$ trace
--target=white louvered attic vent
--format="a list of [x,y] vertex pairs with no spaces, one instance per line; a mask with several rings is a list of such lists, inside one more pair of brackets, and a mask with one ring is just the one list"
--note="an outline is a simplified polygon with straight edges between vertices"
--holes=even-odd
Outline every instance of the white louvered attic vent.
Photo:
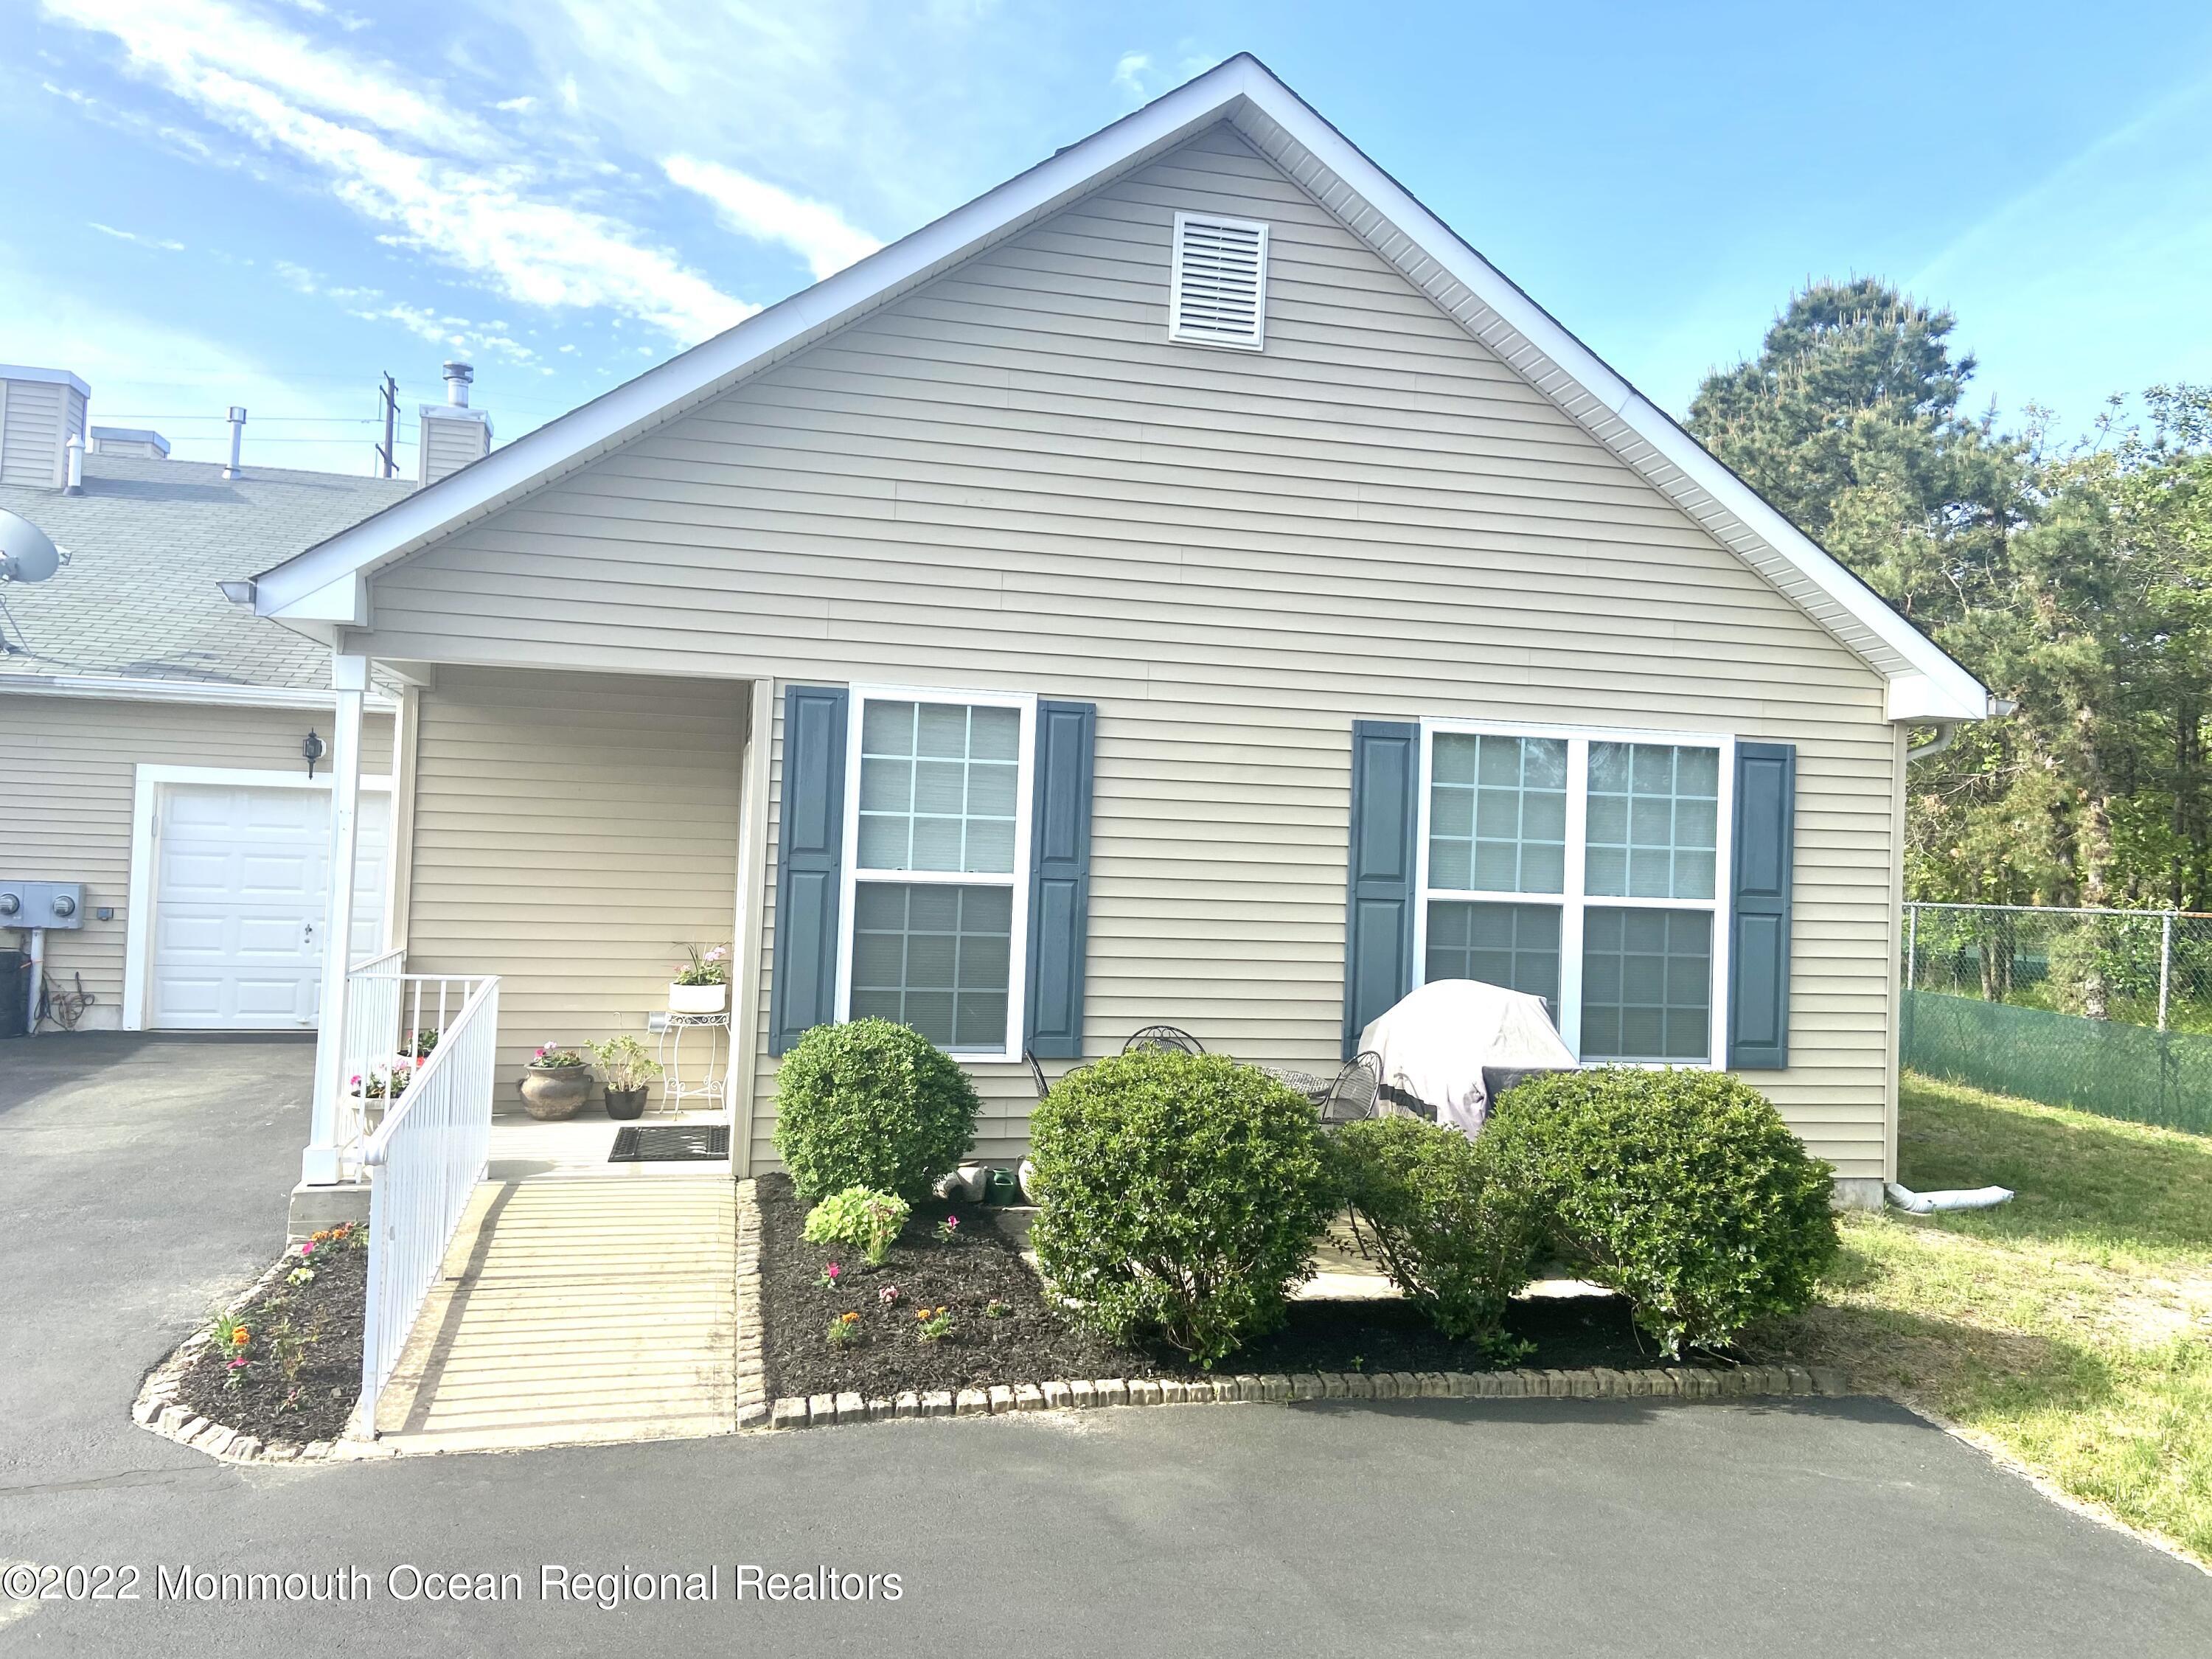
[[1251,350],[1262,349],[1268,228],[1265,223],[1179,213],[1176,216],[1170,313],[1170,337],[1181,342]]

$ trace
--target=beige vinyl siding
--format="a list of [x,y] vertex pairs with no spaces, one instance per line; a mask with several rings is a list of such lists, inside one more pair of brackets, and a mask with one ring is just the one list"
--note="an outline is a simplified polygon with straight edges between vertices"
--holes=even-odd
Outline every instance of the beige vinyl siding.
[[65,483],[65,441],[73,412],[81,421],[82,405],[71,388],[59,382],[0,380],[0,484],[40,489],[58,489]]
[[[51,930],[46,936],[46,971],[64,990],[73,989],[77,974],[97,1000],[84,1024],[112,1030],[120,1019],[131,895],[129,884],[137,768],[139,763],[305,773],[301,743],[312,726],[328,739],[332,724],[329,709],[264,709],[0,691],[0,871],[18,878],[85,882],[87,923],[81,930]],[[387,775],[392,766],[392,716],[373,714],[363,720],[363,771]],[[93,917],[100,905],[115,908],[110,922]]]
[[448,667],[419,696],[407,964],[410,973],[501,975],[499,1110],[516,1109],[515,1070],[541,1042],[576,1045],[625,1032],[644,1037],[647,1013],[666,1007],[666,987],[686,945],[727,943],[733,922],[741,767],[749,692],[741,684]]
[[[1884,1173],[1897,750],[1878,677],[1464,331],[1226,128],[1218,128],[689,415],[379,576],[368,649],[397,657],[567,663],[580,668],[1029,690],[1099,704],[1085,1052],[1109,1053],[1136,1024],[1170,1019],[1249,1057],[1326,1066],[1340,1051],[1351,720],[1437,715],[1686,729],[1796,743],[1801,757],[1790,1072],[1756,1079],[1844,1175]],[[1229,354],[1167,341],[1167,260],[1176,210],[1263,220],[1271,227],[1267,350]],[[1030,1091],[1015,1068],[975,1067],[989,1103],[986,1155],[1016,1150]],[[760,1132],[768,1133],[774,1067],[762,1066]]]
[[486,431],[482,423],[472,419],[451,417],[426,413],[419,421],[419,479],[424,483],[434,483],[483,456],[487,453]]

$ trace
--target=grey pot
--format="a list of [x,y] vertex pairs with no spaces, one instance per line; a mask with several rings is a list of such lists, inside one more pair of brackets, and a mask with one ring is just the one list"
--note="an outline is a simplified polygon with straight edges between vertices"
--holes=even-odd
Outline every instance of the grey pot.
[[572,1116],[588,1097],[593,1078],[589,1066],[524,1067],[520,1085],[526,1109],[533,1117],[542,1121],[561,1121]]
[[629,1089],[617,1089],[610,1085],[605,1091],[604,1105],[607,1117],[617,1121],[634,1121],[642,1116],[649,1085],[639,1085]]

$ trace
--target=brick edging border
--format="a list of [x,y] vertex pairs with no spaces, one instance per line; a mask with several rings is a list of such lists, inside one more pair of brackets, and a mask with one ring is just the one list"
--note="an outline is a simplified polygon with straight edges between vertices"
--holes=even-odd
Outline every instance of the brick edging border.
[[[890,1419],[967,1417],[1107,1407],[1320,1400],[1482,1399],[1534,1397],[1717,1399],[1780,1395],[1841,1396],[1862,1392],[1846,1372],[1833,1367],[1773,1364],[1731,1367],[1526,1369],[1487,1372],[1249,1374],[1203,1379],[1102,1379],[902,1394],[894,1399],[866,1400],[857,1393],[777,1398],[767,1410],[765,1427],[781,1429]],[[741,1418],[741,1427],[763,1426],[761,1419]]]
[[734,1359],[736,1390],[735,1426],[741,1430],[767,1425],[770,1413],[762,1328],[763,1295],[760,1267],[762,1221],[754,1179],[745,1178],[736,1182],[735,1297],[736,1344]]
[[[149,1374],[131,1408],[132,1421],[154,1434],[228,1462],[288,1463],[320,1461],[344,1455],[344,1442],[267,1443],[210,1419],[176,1402],[185,1372],[201,1357],[214,1335],[213,1322],[188,1338]],[[295,1253],[289,1248],[249,1287],[225,1306],[223,1313],[236,1314],[272,1283],[277,1274],[296,1262]]]

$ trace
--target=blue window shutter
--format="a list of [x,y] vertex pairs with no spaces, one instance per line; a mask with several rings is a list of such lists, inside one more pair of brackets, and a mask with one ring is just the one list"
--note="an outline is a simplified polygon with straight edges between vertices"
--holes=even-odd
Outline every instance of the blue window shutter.
[[842,688],[787,687],[778,840],[778,869],[772,963],[769,1053],[781,1056],[806,1030],[836,1018],[848,695]]
[[1352,734],[1346,968],[1343,1042],[1345,1056],[1350,1059],[1366,1025],[1403,998],[1412,988],[1419,726],[1412,723],[1354,721]]
[[1728,1066],[1733,1070],[1783,1069],[1787,1066],[1794,828],[1795,747],[1788,744],[1741,743],[1736,750],[1733,832],[1734,849],[1729,968]]
[[1036,720],[1024,1047],[1040,1058],[1078,1058],[1082,1051],[1096,705],[1066,702],[1039,702]]

